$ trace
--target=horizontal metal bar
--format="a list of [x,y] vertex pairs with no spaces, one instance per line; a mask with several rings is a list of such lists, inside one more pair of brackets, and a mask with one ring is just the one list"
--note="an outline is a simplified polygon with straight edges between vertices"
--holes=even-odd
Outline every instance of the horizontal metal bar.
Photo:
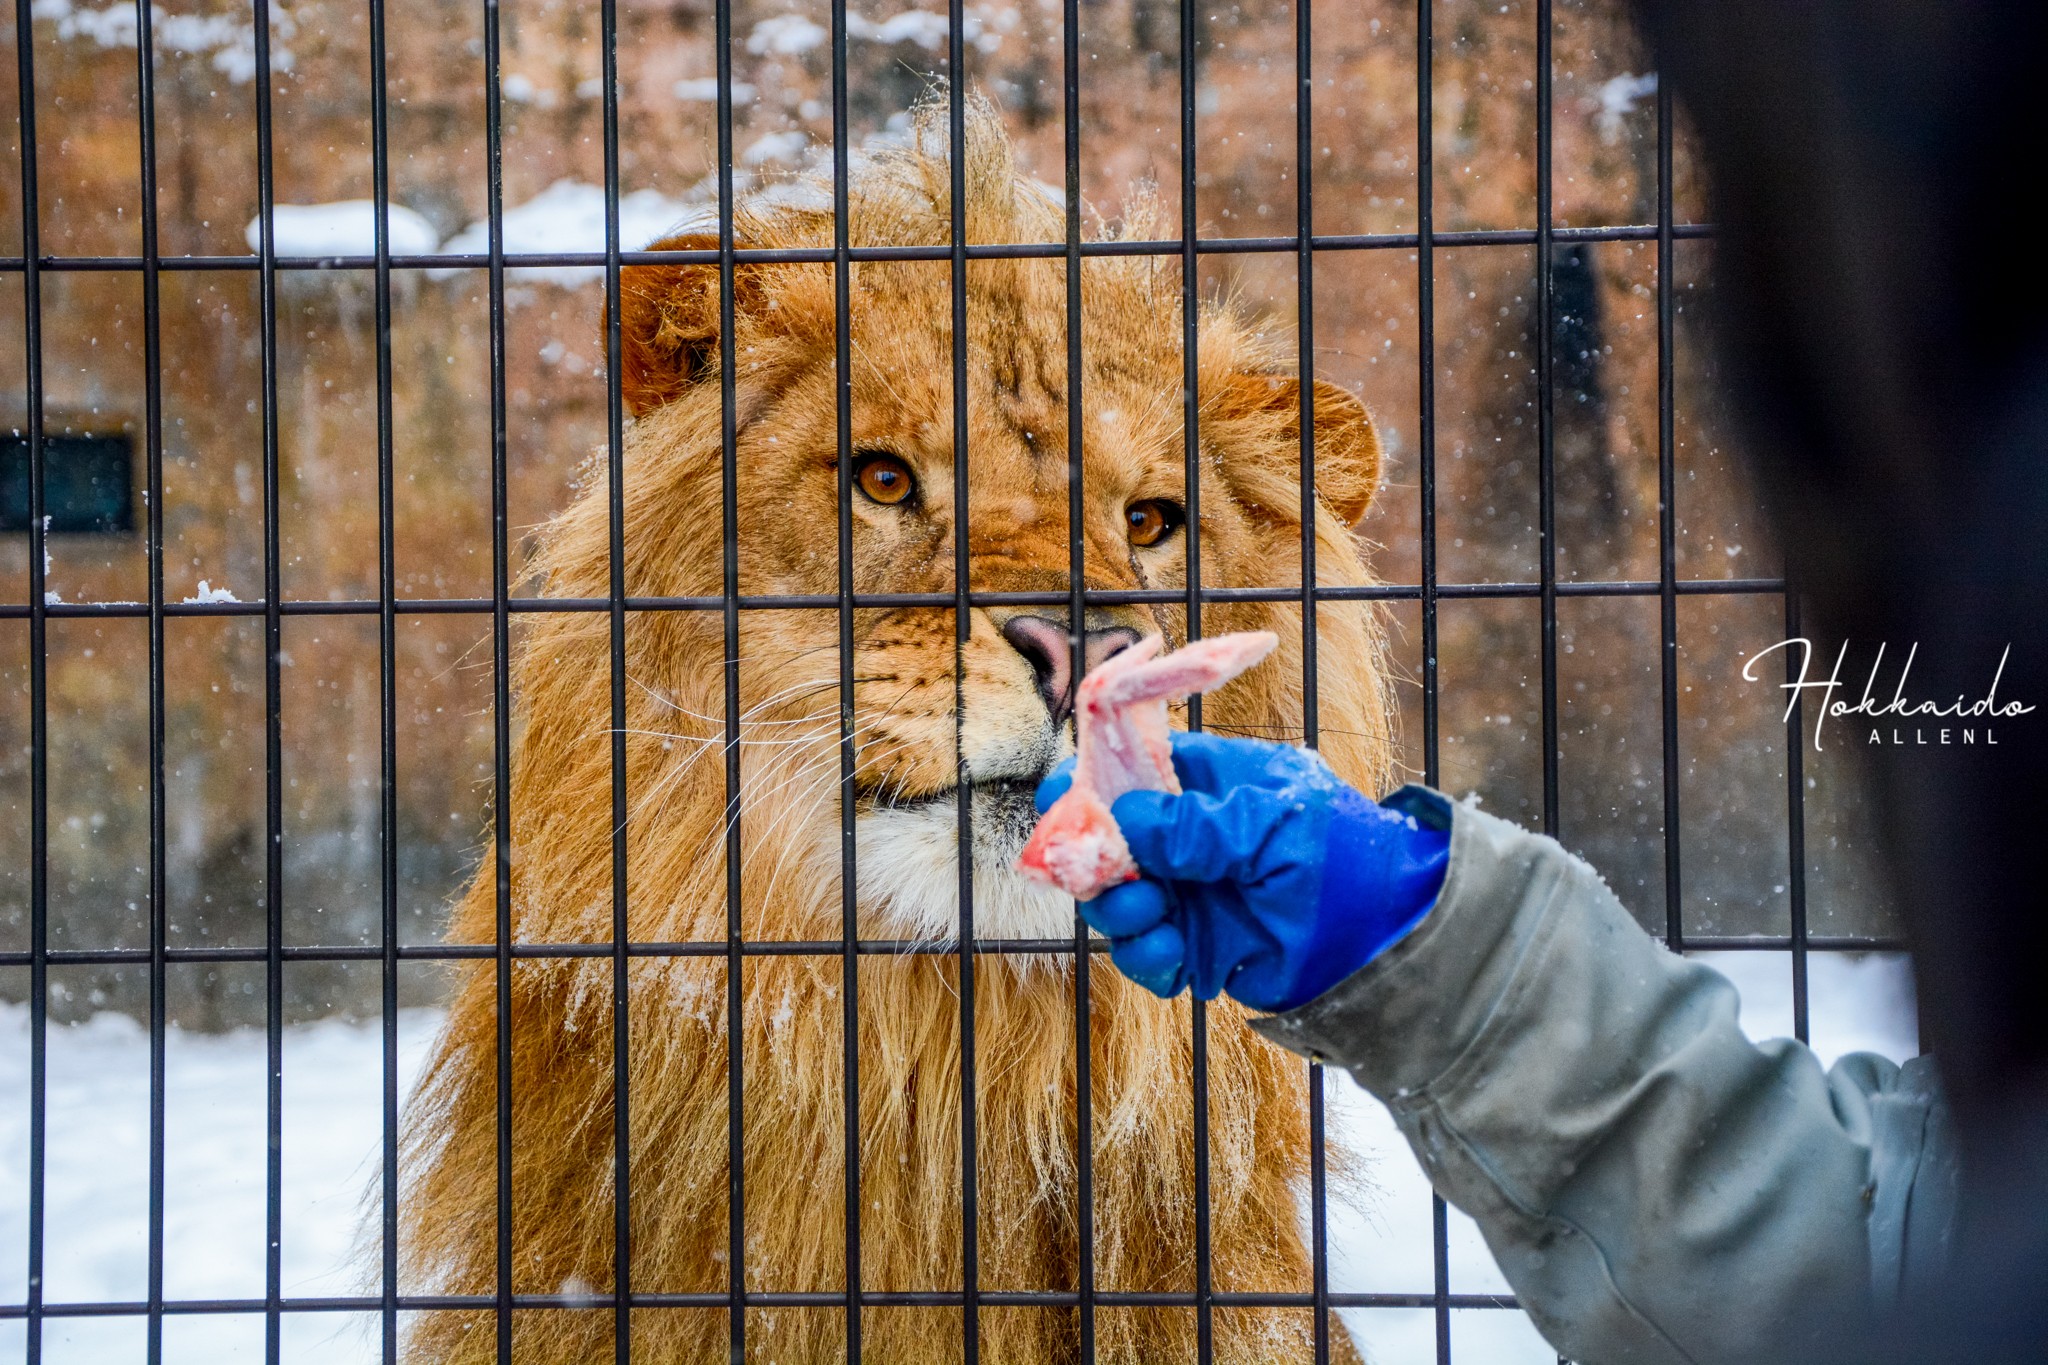
[[[1419,234],[1411,233],[1314,235],[1310,246],[1317,251],[1416,249]],[[1296,253],[1301,248],[1297,236],[1197,239],[1194,249],[1201,254]],[[1535,229],[1496,229],[1431,234],[1436,247],[1533,246],[1538,239]],[[1185,247],[1181,240],[1085,241],[1079,248],[1084,257],[1178,256]],[[47,255],[38,258],[39,269],[60,272],[113,272],[142,270],[141,257]],[[1560,242],[1655,241],[1658,228],[1653,224],[1553,229],[1551,239]],[[833,247],[734,249],[734,260],[742,264],[821,264],[835,260]],[[378,261],[371,255],[278,256],[274,267],[281,272],[375,270]],[[258,255],[162,256],[158,267],[165,271],[255,271],[261,266]],[[506,268],[604,267],[608,261],[604,252],[507,253],[502,258]],[[391,270],[485,270],[491,262],[487,254],[467,253],[442,255],[391,255]],[[1069,249],[1065,243],[970,244],[965,251],[969,259],[1027,259],[1063,257]],[[848,252],[853,261],[946,261],[952,257],[948,244],[926,246],[854,247]],[[720,253],[712,249],[620,252],[619,261],[626,266],[660,264],[717,264]],[[1716,234],[1713,224],[1687,224],[1673,228],[1678,238],[1708,238]],[[0,273],[24,271],[23,257],[0,257]]]
[[[52,965],[111,965],[149,961],[147,948],[114,947],[99,949],[50,950],[44,959]],[[883,939],[858,939],[855,950],[865,956],[951,955],[959,951],[954,941]],[[741,951],[756,957],[842,955],[845,944],[835,940],[766,940],[745,942]],[[400,945],[395,952],[403,960],[438,961],[489,959],[497,952],[493,943]],[[383,951],[380,945],[287,945],[282,949],[285,961],[348,961],[381,959]],[[629,942],[627,956],[652,958],[724,956],[728,949],[726,941]],[[613,946],[609,943],[513,944],[510,951],[514,959],[549,960],[609,957]],[[975,939],[973,951],[984,954],[1073,954],[1072,938]],[[164,955],[170,963],[265,961],[267,950],[261,946],[227,946],[202,948],[167,948]],[[0,952],[0,967],[27,963],[27,952]],[[1108,951],[1108,940],[1093,939],[1092,951]]]
[[[110,947],[95,949],[52,949],[43,958],[50,966],[91,966],[145,964],[151,960],[147,947]],[[1684,951],[1789,951],[1794,944],[1790,936],[1688,935],[1679,946]],[[972,952],[989,955],[1071,955],[1075,947],[1071,938],[976,938]],[[842,940],[747,940],[740,949],[749,956],[843,956]],[[712,941],[638,942],[626,944],[627,956],[648,958],[717,957],[729,951],[725,940]],[[380,961],[384,950],[376,944],[284,946],[284,961]],[[265,962],[267,948],[252,945],[199,948],[166,948],[164,956],[169,963]],[[494,944],[404,944],[395,951],[401,960],[447,961],[491,959],[496,953]],[[1891,936],[1808,936],[1806,947],[1819,952],[1905,952],[1910,947],[1904,939]],[[954,941],[863,939],[855,943],[858,954],[877,956],[953,955],[959,951]],[[514,959],[555,960],[610,957],[610,942],[512,945]],[[32,954],[24,951],[0,951],[0,967],[28,965]],[[1088,942],[1091,952],[1108,952],[1109,941],[1095,937]]]
[[[1311,594],[1319,602],[1419,600],[1424,590],[1418,584],[1318,585]],[[1781,593],[1783,578],[1686,579],[1676,585],[1680,595],[1701,596]],[[145,601],[48,603],[43,611],[51,618],[147,618],[150,608]],[[383,607],[377,599],[285,600],[278,609],[285,616],[377,616]],[[1564,581],[1555,586],[1559,596],[1594,597],[1656,596],[1661,588],[1656,580]],[[491,598],[400,598],[394,604],[399,615],[489,614],[495,606]],[[169,617],[264,617],[267,603],[255,600],[166,603],[161,610]],[[1188,594],[1178,589],[1083,589],[1084,601],[1099,605],[1183,604]],[[837,610],[841,599],[827,594],[764,594],[739,597],[740,610]],[[1520,582],[1438,584],[1437,597],[1484,599],[1538,597],[1541,584]],[[856,593],[855,608],[952,608],[957,602],[953,593]],[[1304,594],[1300,587],[1206,587],[1200,590],[1204,602],[1298,602]],[[507,604],[513,613],[585,613],[610,611],[610,598],[511,598]],[[624,602],[628,612],[719,611],[726,604],[717,596],[629,597]],[[968,598],[974,606],[1068,605],[1072,594],[1064,591],[974,592]],[[0,603],[0,620],[29,618],[27,603]]]
[[[845,1307],[848,1298],[843,1291],[802,1292],[752,1292],[743,1295],[748,1308]],[[870,1291],[858,1295],[862,1307],[959,1307],[965,1300],[959,1291],[892,1292]],[[685,1294],[629,1294],[628,1305],[634,1309],[730,1309],[733,1299],[724,1292]],[[1315,1301],[1310,1293],[1261,1293],[1216,1291],[1207,1297],[1217,1308],[1309,1308]],[[975,1300],[989,1306],[1034,1307],[1075,1307],[1080,1296],[1072,1291],[979,1291]],[[1437,1301],[1430,1293],[1329,1293],[1327,1302],[1336,1307],[1383,1308],[1427,1308]],[[378,1312],[387,1301],[378,1297],[284,1298],[278,1305],[284,1313]],[[518,1294],[511,1297],[514,1309],[553,1310],[608,1310],[614,1306],[611,1295]],[[1197,1297],[1190,1293],[1097,1290],[1093,1299],[1103,1307],[1193,1307]],[[166,1314],[193,1315],[253,1314],[266,1311],[264,1299],[165,1300],[161,1307]],[[149,1307],[143,1302],[109,1301],[44,1304],[40,1311],[50,1317],[116,1317],[144,1315]],[[478,1311],[493,1308],[499,1301],[493,1296],[398,1296],[397,1308],[402,1311]],[[1511,1309],[1519,1306],[1512,1295],[1450,1294],[1450,1307],[1465,1309]],[[26,1316],[24,1304],[0,1305],[0,1321]]]
[[[1674,945],[1678,951],[1790,951],[1795,945],[1791,935],[1698,935],[1686,934]],[[1809,936],[1804,941],[1809,949],[1840,952],[1910,952],[1910,942],[1899,936]]]

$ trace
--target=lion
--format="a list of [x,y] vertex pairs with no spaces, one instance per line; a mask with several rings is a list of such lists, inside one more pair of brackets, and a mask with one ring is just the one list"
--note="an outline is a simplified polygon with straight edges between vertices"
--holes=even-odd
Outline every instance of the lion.
[[[626,996],[630,1152],[630,1336],[634,1358],[655,1363],[735,1359],[805,1365],[846,1359],[846,1211],[845,962],[838,951],[749,955],[737,984],[727,974],[726,638],[719,610],[634,611],[624,641],[627,922],[634,943],[703,946],[633,956]],[[516,944],[599,945],[580,956],[520,957],[511,973],[511,1291],[564,1297],[513,1312],[511,1359],[557,1365],[613,1355],[614,1211],[612,671],[607,613],[523,615],[513,674],[520,724],[512,757],[510,923]],[[1188,1360],[1197,1355],[1195,1048],[1206,1046],[1210,1288],[1226,1296],[1308,1292],[1309,1068],[1250,1032],[1237,1005],[1158,1000],[1095,959],[1085,1044],[1090,1064],[1096,1358],[1113,1363]],[[957,643],[954,611],[926,600],[852,613],[856,898],[861,937],[940,946],[957,937],[959,772],[968,774],[976,938],[1074,941],[1073,903],[1016,872],[1038,779],[1072,748],[1065,607],[980,604]],[[955,952],[866,952],[857,965],[858,1264],[861,1308],[861,1354],[889,1365],[952,1361],[963,1356],[962,998]],[[972,965],[977,1280],[979,1357],[1014,1365],[1079,1359],[1076,974],[1072,952],[978,954]],[[1286,589],[1207,604],[1201,631],[1276,630],[1277,656],[1205,700],[1203,721],[1218,732],[1302,738],[1300,390],[1294,365],[1231,302],[1215,301],[1199,316],[1200,571],[1205,587]],[[870,258],[850,270],[852,575],[857,593],[951,594],[955,560],[950,262]],[[829,598],[839,590],[834,266],[826,261],[735,267],[731,337],[739,592]],[[740,927],[748,941],[838,941],[842,930],[838,612],[815,606],[738,611]],[[1090,590],[1184,589],[1188,568],[1179,266],[1170,256],[1105,254],[1082,266],[1083,547]],[[1065,261],[972,259],[967,263],[968,584],[973,592],[1066,594],[1069,562]],[[720,295],[717,265],[630,266],[621,279],[625,583],[634,598],[717,597],[723,582]],[[401,1276],[408,1294],[493,1296],[498,1276],[497,996],[493,963],[469,961],[406,1112]],[[1391,772],[1380,619],[1363,599],[1323,604],[1318,618],[1321,749],[1344,778],[1377,792]],[[1354,528],[1380,483],[1380,445],[1366,408],[1344,389],[1315,383],[1313,540],[1322,584],[1371,584]],[[861,159],[847,206],[855,245],[931,247],[950,241],[950,166],[943,113],[927,108],[905,144]],[[1059,241],[1064,209],[1018,171],[997,114],[970,100],[962,171],[969,244]],[[534,569],[545,595],[597,599],[609,594],[610,491],[599,479],[545,529]],[[1214,1359],[1250,1363],[1310,1358],[1310,1309],[1225,1302],[1212,1309]],[[788,193],[741,208],[736,239],[748,247],[830,248],[831,207]],[[463,1362],[497,1355],[492,1311],[459,1307],[411,1315],[408,1359]],[[1090,608],[1081,633],[1096,660],[1147,632],[1188,636],[1179,598]],[[453,942],[493,942],[497,871],[488,859],[454,910]],[[733,1099],[743,1182],[743,1271],[729,1265]],[[743,1094],[729,1097],[728,1005],[740,991]],[[734,1272],[749,1293],[811,1296],[748,1307],[737,1329],[723,1303]],[[1158,217],[1143,201],[1099,237],[1146,238]],[[1052,1304],[1002,1300],[1012,1290],[1066,1295]],[[686,232],[660,249],[716,245]],[[1357,1358],[1333,1321],[1336,1357]]]

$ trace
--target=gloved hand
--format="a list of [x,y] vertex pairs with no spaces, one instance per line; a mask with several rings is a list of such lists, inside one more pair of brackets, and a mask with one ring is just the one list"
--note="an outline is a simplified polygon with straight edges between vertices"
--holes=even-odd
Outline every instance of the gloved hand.
[[[1191,985],[1197,998],[1212,999],[1222,990],[1254,1008],[1279,1012],[1306,1003],[1361,967],[1420,920],[1437,898],[1448,862],[1448,833],[1376,804],[1341,781],[1317,753],[1288,745],[1174,731],[1173,762],[1184,792],[1133,791],[1116,799],[1111,810],[1143,875],[1079,906],[1083,919],[1112,941],[1112,960],[1126,976],[1165,998]],[[1035,796],[1041,814],[1071,786],[1071,758],[1040,783]]]

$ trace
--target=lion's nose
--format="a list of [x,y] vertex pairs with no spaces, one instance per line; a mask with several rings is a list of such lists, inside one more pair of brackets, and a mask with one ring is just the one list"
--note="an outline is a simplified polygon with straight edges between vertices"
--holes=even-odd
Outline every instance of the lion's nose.
[[[1021,615],[1006,621],[1000,629],[1005,639],[1026,659],[1034,673],[1037,687],[1055,725],[1061,724],[1071,712],[1073,687],[1070,638],[1066,621],[1038,615]],[[1086,631],[1083,646],[1085,666],[1091,669],[1141,638],[1135,629],[1118,626]]]

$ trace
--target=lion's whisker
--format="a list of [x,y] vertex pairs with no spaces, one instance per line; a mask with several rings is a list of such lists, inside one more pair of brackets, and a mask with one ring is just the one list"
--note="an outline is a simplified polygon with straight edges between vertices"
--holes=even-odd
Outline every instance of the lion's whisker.
[[[799,798],[830,779],[821,760],[813,760],[801,766],[777,785],[768,795],[773,795],[797,782],[805,783],[799,790]],[[707,856],[717,840],[728,834],[739,816],[747,814],[762,815],[766,796],[750,801],[743,797],[738,803],[727,803],[725,818],[706,843],[704,851]],[[760,841],[743,845],[741,868],[743,873],[760,850]]]
[[[830,774],[823,774],[803,793],[808,799],[799,816],[787,823],[794,828],[802,827],[831,793],[834,785]],[[774,890],[791,855],[798,848],[799,840],[792,838],[784,841],[784,847],[761,895],[763,904],[771,902]],[[888,744],[882,757],[892,756],[908,747],[908,741],[897,740]],[[856,763],[850,775],[857,779],[866,760],[857,756]]]
[[[829,774],[820,774],[797,799],[808,798],[798,817],[787,822],[791,828],[801,828],[829,793],[833,785]],[[760,898],[762,905],[772,904],[774,890],[790,855],[797,847],[800,841],[794,837],[782,840],[783,847]],[[758,849],[755,845],[743,858],[743,873]]]
[[[829,718],[836,712],[826,710],[806,713],[796,717],[780,719],[759,719],[743,713],[739,720],[742,726],[768,727],[801,724],[817,719]],[[679,714],[687,716],[708,726],[723,728],[725,722],[722,717],[709,715],[680,707],[673,707]]]
[[[664,796],[679,783],[698,759],[713,746],[725,747],[719,738],[672,735],[699,747],[647,790],[628,814],[625,824],[629,825],[652,804]],[[751,788],[744,776],[740,791],[736,793],[739,812],[759,806],[783,786],[800,779],[811,763],[824,763],[835,750],[821,748],[820,754],[783,777],[776,787],[763,791],[759,784],[776,771],[772,766],[754,769]],[[774,750],[824,743],[833,735],[837,725],[821,724],[812,731],[798,736],[758,740],[740,739],[743,746]],[[871,732],[890,717],[887,711],[864,717],[849,735],[857,740],[860,735]],[[817,713],[813,719],[821,721],[837,720],[833,713]],[[729,806],[724,825],[729,828],[734,812]],[[669,738],[668,732],[640,731]]]
[[631,727],[622,727],[617,729],[607,728],[592,731],[586,736],[621,734],[646,737],[708,746],[730,744],[745,747],[771,747],[795,745],[810,742],[808,736],[773,738],[749,738],[744,736],[728,741],[721,736],[697,736],[674,732]]
[[[756,719],[761,711],[797,698],[799,694],[808,695],[806,688],[818,692],[836,689],[837,679],[813,679],[789,685],[753,702],[740,715],[740,724],[769,725],[802,724],[815,717],[828,717],[836,712],[831,710],[814,712],[797,718],[764,720]],[[725,717],[712,715],[689,708],[665,693],[628,674],[628,680],[663,707],[714,726],[725,726]],[[925,683],[921,680],[910,685],[882,710],[885,714],[904,695]],[[888,675],[869,675],[854,677],[855,684],[884,681]],[[812,651],[800,651],[795,657]]]
[[740,714],[740,719],[743,723],[779,706],[806,699],[837,689],[836,680],[831,680],[790,686],[768,696],[745,708]]
[[[756,814],[769,797],[777,795],[785,788],[801,780],[808,782],[788,803],[793,805],[809,798],[810,804],[805,807],[803,814],[807,817],[835,781],[835,775],[824,770],[836,754],[835,750],[801,764],[770,792],[753,794],[751,803]],[[873,741],[864,742],[856,737],[863,732],[870,732],[876,727],[877,721],[858,726],[855,731],[856,762],[850,774],[856,778],[870,761],[861,755],[876,747]],[[888,742],[885,755],[893,755],[907,747],[907,741]],[[754,851],[750,848],[747,857]]]
[[[715,745],[722,751],[729,747],[716,738],[706,741],[652,785],[631,810],[620,828],[626,828],[652,804],[666,795],[678,785],[698,760]],[[800,736],[793,740],[740,741],[744,744],[758,743],[769,746],[791,743],[812,742],[805,737]]]
[[[723,723],[721,718],[704,716],[685,707],[663,689],[653,686],[628,671],[625,675],[627,681],[639,689],[659,705],[717,723]],[[826,649],[836,648],[836,642],[800,650],[782,652],[774,657],[776,667],[785,666],[799,659]],[[741,655],[738,661],[744,666],[768,666],[763,658]],[[732,661],[726,660],[721,662],[721,667]]]
[[[711,741],[691,754],[653,784],[635,805],[620,828],[626,828],[651,805],[666,795],[678,785],[698,759],[708,752],[716,741]],[[738,795],[742,805],[748,799],[743,775],[742,787]],[[761,741],[765,744],[797,743],[810,741]],[[727,746],[718,744],[721,751]],[[726,824],[730,823],[729,813]]]
[[[764,790],[757,785],[750,790],[744,778],[740,789],[726,805],[725,819],[706,844],[706,852],[713,843],[729,831],[735,819],[751,811],[758,814],[766,802],[794,783],[805,780],[813,768],[820,768],[832,762],[837,756],[836,746],[828,748],[821,746],[818,753],[804,760],[782,776],[774,786]],[[852,732],[856,736],[872,729],[886,720],[885,715],[870,718]],[[757,769],[760,781],[765,781],[773,772],[772,768]]]
[[[837,747],[832,746],[805,760],[768,791],[755,790],[749,794],[743,782],[739,797],[743,814],[747,805],[751,804],[757,811],[770,798],[780,793],[784,788],[806,776],[814,768],[823,768],[838,758]],[[856,729],[855,734],[872,727],[878,721]]]

